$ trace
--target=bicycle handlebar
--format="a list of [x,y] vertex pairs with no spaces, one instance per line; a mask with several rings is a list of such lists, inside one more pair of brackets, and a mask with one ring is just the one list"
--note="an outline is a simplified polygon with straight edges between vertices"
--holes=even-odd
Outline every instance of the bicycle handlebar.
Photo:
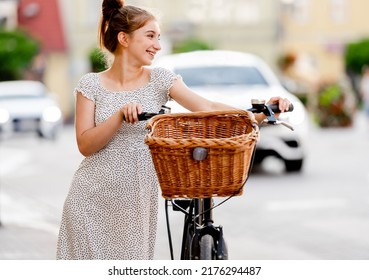
[[[265,104],[265,100],[253,99],[252,102],[252,107],[247,110],[253,113],[263,113],[266,117],[266,118],[261,124],[265,123],[275,125],[281,124],[291,129],[292,130],[294,130],[292,126],[275,118],[274,113],[282,113],[279,109],[279,105],[277,104]],[[157,113],[143,112],[142,113],[138,115],[138,120],[141,121],[147,120],[157,115],[166,113],[170,113],[170,108],[162,105],[162,109]],[[289,107],[287,112],[292,112],[294,109],[292,102]]]
[[[248,111],[255,113],[264,113],[266,116],[273,115],[273,113],[281,113],[280,109],[278,104],[268,104],[270,105],[265,104],[265,100],[261,99],[252,99],[252,108],[249,108]],[[292,103],[291,103],[289,107],[287,112],[292,112],[294,109],[294,107]]]
[[144,112],[138,115],[138,120],[140,121],[147,120],[159,114],[162,114],[160,113],[154,113]]
[[[163,105],[162,104],[161,109],[158,113],[147,112],[143,112],[140,114],[138,114],[138,120],[141,121],[148,120],[157,115],[161,114],[170,113],[171,108]],[[124,120],[125,122],[125,119]]]
[[[273,112],[276,113],[281,113],[280,108],[279,110],[279,105],[277,104],[270,104],[272,105],[268,105]],[[294,109],[294,105],[291,103],[287,111],[284,112],[292,112]]]
[[[278,125],[280,124],[285,126],[291,130],[295,129],[289,124],[285,122],[281,121],[278,120],[274,115],[274,113],[280,113],[279,106],[278,104],[271,104],[269,105],[265,104],[265,100],[260,99],[253,99],[252,102],[252,107],[247,111],[250,111],[254,113],[262,113],[267,117],[260,124],[261,126],[264,122],[270,125]],[[292,112],[294,109],[292,102],[289,107],[287,112]]]

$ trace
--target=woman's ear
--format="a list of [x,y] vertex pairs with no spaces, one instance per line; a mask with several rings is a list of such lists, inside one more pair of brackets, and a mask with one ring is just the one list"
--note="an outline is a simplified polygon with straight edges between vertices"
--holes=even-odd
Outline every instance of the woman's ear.
[[128,34],[127,34],[123,32],[119,32],[118,35],[118,41],[122,46],[127,47],[128,45]]

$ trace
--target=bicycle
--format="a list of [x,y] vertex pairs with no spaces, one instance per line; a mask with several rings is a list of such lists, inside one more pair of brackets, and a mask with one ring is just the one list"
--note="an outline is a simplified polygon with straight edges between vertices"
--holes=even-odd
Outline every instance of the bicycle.
[[[250,155],[247,159],[246,166],[243,170],[247,172],[246,176],[243,176],[243,181],[237,189],[233,188],[230,193],[220,193],[220,196],[226,196],[227,198],[217,205],[214,205],[213,197],[211,193],[191,196],[192,194],[181,197],[181,195],[165,194],[163,186],[161,186],[165,202],[165,209],[169,244],[171,259],[174,260],[173,249],[168,209],[171,204],[174,211],[181,211],[184,215],[184,221],[180,259],[183,260],[228,260],[228,248],[224,236],[222,226],[215,226],[213,215],[213,209],[224,203],[234,196],[242,194],[242,190],[250,174],[252,167],[255,154],[256,139],[252,139],[253,143],[251,146]],[[294,128],[287,123],[279,120],[275,117],[274,113],[279,113],[278,104],[266,105],[264,100],[260,100],[252,99],[252,108],[246,110],[252,113],[263,113],[266,117],[259,125],[253,124],[254,128],[258,133],[258,128],[265,123],[269,125],[283,125],[292,130]],[[192,149],[192,158],[199,162],[203,161],[208,157],[209,149],[202,147],[196,147]],[[159,115],[154,113],[143,113],[139,116],[139,120],[146,120]],[[148,129],[153,129],[154,118],[148,122]],[[158,113],[161,114],[168,112],[169,108],[165,107]],[[291,104],[289,111],[293,111],[293,105]],[[145,142],[150,146],[149,142],[145,137]],[[237,111],[233,111],[238,115]],[[158,167],[154,166],[158,171]]]

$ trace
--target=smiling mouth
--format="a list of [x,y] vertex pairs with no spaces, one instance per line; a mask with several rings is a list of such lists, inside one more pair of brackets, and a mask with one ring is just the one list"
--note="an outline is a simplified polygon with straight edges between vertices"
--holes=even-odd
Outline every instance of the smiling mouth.
[[147,53],[151,55],[153,57],[154,57],[156,53],[151,51],[147,51]]

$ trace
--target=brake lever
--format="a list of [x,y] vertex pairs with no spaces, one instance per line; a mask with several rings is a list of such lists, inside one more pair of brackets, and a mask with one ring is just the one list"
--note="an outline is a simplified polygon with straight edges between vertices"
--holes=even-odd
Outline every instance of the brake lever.
[[288,123],[283,121],[277,120],[273,115],[273,119],[270,119],[269,117],[263,120],[260,124],[261,125],[265,123],[269,125],[282,125],[288,128],[292,131],[294,131],[294,127]]
[[275,124],[278,125],[279,125],[279,124],[284,126],[288,128],[292,131],[294,131],[294,127],[290,124],[286,122],[277,120]]
[[[295,131],[294,130],[293,126],[286,122],[278,120],[275,116],[275,112],[281,113],[280,112],[277,104],[273,104],[267,105],[265,104],[265,100],[261,99],[252,99],[252,106],[253,107],[248,110],[252,112],[262,113],[267,117],[259,123],[261,125],[265,123],[269,125],[283,125],[293,131]],[[291,103],[287,111],[289,112],[293,111],[294,107],[292,103]]]

